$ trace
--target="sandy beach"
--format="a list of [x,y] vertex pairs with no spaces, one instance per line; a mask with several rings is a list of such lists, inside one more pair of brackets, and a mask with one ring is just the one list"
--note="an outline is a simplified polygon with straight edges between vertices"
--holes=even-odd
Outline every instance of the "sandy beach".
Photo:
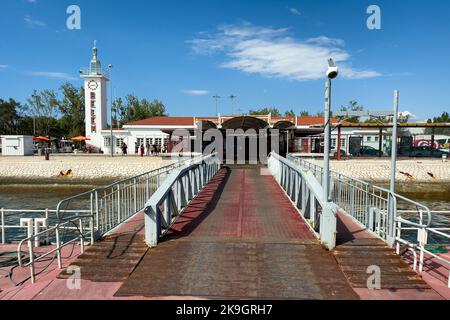
[[[433,183],[446,183],[450,184],[450,161],[444,162],[442,160],[426,159],[400,159],[397,163],[397,173],[396,180],[401,183],[406,182]],[[384,183],[390,181],[391,172],[389,159],[352,159],[339,161],[334,160],[330,162],[331,170],[341,173],[347,176],[370,182]],[[321,166],[323,165],[323,160],[311,160],[305,159],[315,164]]]
[[[102,155],[85,155],[81,156],[67,155],[50,155],[50,160],[46,161],[44,157],[0,157],[0,183],[5,184],[47,183],[60,184],[93,183],[97,184],[103,181],[112,181],[141,174],[170,164],[174,161],[170,157],[166,158],[156,157],[118,156],[113,158]],[[62,176],[61,173],[65,174],[70,173],[66,176]]]

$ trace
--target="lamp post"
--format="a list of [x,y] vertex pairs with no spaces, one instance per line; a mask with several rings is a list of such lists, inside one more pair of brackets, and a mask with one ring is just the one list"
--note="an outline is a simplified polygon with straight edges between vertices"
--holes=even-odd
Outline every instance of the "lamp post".
[[232,116],[234,112],[234,100],[238,97],[234,95],[230,95],[229,97],[231,101],[232,112]]
[[113,109],[113,96],[112,87],[113,89],[112,82],[112,68],[113,68],[112,64],[109,64],[108,66],[109,70],[110,88],[110,143],[111,157],[115,156],[114,155],[114,150],[113,131],[113,123],[112,119]]
[[213,96],[213,99],[215,99],[216,112],[216,116],[218,116],[218,101],[221,97],[217,95]]
[[330,167],[329,160],[330,152],[331,118],[331,80],[336,78],[338,75],[338,69],[332,58],[327,61],[328,63],[327,77],[326,84],[325,104],[324,123],[324,162],[324,166],[322,182],[324,194],[324,201],[329,203],[330,197],[329,198],[330,191]]

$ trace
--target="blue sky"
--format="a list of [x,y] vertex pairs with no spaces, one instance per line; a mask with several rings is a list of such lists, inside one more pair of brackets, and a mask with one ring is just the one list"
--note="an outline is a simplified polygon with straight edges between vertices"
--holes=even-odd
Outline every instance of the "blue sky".
[[[214,94],[220,95],[219,110],[224,115],[232,112],[230,94],[236,95],[235,108],[242,111],[263,106],[275,106],[284,111],[292,108],[296,113],[306,109],[312,113],[323,110],[324,84],[323,75],[327,57],[332,55],[342,69],[341,77],[333,82],[333,110],[352,100],[357,100],[367,109],[378,110],[391,109],[394,89],[400,89],[401,110],[412,112],[418,121],[450,110],[450,102],[448,98],[450,67],[450,24],[448,20],[450,2],[441,0],[423,1],[306,0],[300,1],[234,0],[146,1],[74,0],[0,0],[0,98],[12,97],[24,103],[34,89],[56,89],[67,80],[80,87],[83,83],[78,77],[78,69],[89,65],[93,40],[97,39],[100,58],[105,68],[111,62],[114,66],[114,96],[130,93],[150,99],[157,98],[164,102],[170,115],[215,115]],[[66,8],[74,3],[81,8],[81,30],[67,30],[66,25]],[[375,3],[381,8],[382,30],[370,30],[366,27],[367,7]]]

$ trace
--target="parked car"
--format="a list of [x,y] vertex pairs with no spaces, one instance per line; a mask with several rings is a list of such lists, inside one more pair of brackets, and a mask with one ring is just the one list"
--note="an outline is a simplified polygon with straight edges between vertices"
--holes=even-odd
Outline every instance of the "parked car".
[[449,153],[449,152],[441,150],[436,150],[429,147],[416,147],[412,148],[409,156],[412,157],[422,157],[441,158],[445,153],[448,157]]
[[376,149],[370,146],[364,146],[360,149],[359,153],[354,153],[351,155],[356,156],[382,156],[383,154],[383,152]]

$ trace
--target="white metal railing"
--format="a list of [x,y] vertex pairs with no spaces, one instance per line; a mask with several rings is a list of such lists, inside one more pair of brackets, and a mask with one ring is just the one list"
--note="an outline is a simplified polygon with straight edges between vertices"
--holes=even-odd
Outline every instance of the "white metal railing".
[[[450,239],[450,228],[432,227],[433,215],[440,212],[431,211],[427,206],[392,192],[388,190],[357,179],[348,177],[342,174],[330,171],[331,199],[347,214],[369,231],[391,244],[395,244],[397,252],[400,255],[400,246],[403,245],[410,250],[414,250],[414,255],[419,254],[419,272],[423,271],[425,256],[428,255],[437,259],[448,266],[450,266],[449,260],[427,250],[428,240],[431,235],[437,235],[446,239]],[[323,181],[323,168],[300,158],[288,155],[288,159],[296,163],[305,170],[310,171],[319,181]],[[405,238],[405,231],[417,233]],[[399,209],[402,206],[416,209]]]
[[[41,231],[41,229],[54,227],[57,223],[56,214],[57,210],[48,208],[40,210],[22,209],[21,210],[0,208],[0,224],[1,244],[6,244],[19,238],[23,239],[18,232],[24,232],[27,236],[31,236],[31,234],[27,234],[30,229],[29,225],[21,223],[23,219],[27,220],[44,219],[46,222],[45,226],[40,224],[35,228],[33,228],[33,232],[37,233]],[[91,212],[88,210],[65,210],[64,213],[86,213]],[[18,231],[13,234],[9,234],[7,230],[14,230]],[[50,243],[50,239],[47,239],[46,243]],[[76,229],[75,227],[71,227],[68,229]]]
[[[35,280],[35,263],[55,253],[58,263],[58,268],[62,269],[62,249],[69,244],[80,243],[82,252],[84,251],[85,239],[90,238],[89,244],[93,244],[95,240],[110,232],[120,224],[143,210],[146,202],[159,187],[170,172],[178,167],[198,161],[194,158],[174,163],[131,178],[125,179],[104,187],[97,188],[62,200],[58,204],[56,210],[48,211],[54,213],[56,221],[54,226],[48,227],[42,231],[36,230],[30,235],[19,243],[17,253],[20,267],[29,267],[33,284]],[[55,244],[46,251],[37,254],[32,245],[43,235],[55,239]],[[21,250],[26,243],[28,250]],[[24,256],[24,252],[28,252],[28,256]]]
[[210,155],[201,157],[192,162],[172,171],[165,181],[152,196],[145,205],[145,233],[146,243],[150,246],[156,246],[160,238],[167,232],[178,217],[182,214],[184,210],[203,188],[216,174],[220,170],[221,163],[216,153]]
[[309,171],[305,171],[295,163],[282,157],[275,153],[271,153],[268,160],[268,165],[269,169],[274,176],[276,180],[284,190],[305,219],[312,230],[325,246],[330,250],[334,249],[336,242],[336,228],[337,218],[336,216],[338,208],[335,204],[325,201],[324,191],[318,179]]

